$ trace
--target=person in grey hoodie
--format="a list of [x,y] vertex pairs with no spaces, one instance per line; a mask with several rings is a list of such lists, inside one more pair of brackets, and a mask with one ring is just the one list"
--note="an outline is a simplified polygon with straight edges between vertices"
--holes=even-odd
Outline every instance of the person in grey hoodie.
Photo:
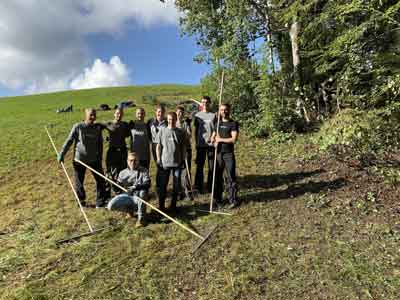
[[118,176],[118,183],[122,186],[126,188],[128,192],[116,196],[109,202],[107,207],[109,210],[113,210],[125,212],[131,217],[133,216],[135,210],[137,210],[137,218],[136,227],[140,227],[144,225],[144,219],[146,208],[142,201],[147,199],[148,191],[151,184],[148,169],[145,168],[139,165],[139,160],[134,152],[129,152],[127,161],[128,167],[120,172]]
[[[95,170],[103,174],[102,163],[103,146],[102,129],[102,125],[95,123],[96,117],[96,110],[92,108],[85,109],[85,118],[83,122],[77,123],[74,125],[61,150],[57,158],[59,162],[63,161],[66,154],[72,145],[74,145],[74,158],[83,162],[91,167]],[[75,183],[75,189],[79,199],[81,200],[81,204],[85,206],[86,193],[83,185],[85,176],[86,168],[74,160],[73,163]],[[104,207],[107,197],[105,180],[100,176],[93,172],[92,173],[96,182],[96,208]]]

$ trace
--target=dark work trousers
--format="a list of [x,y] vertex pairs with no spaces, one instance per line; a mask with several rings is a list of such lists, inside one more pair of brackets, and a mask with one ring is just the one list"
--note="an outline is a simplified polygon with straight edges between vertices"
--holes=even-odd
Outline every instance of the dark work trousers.
[[173,186],[171,206],[172,210],[176,208],[176,203],[180,192],[181,184],[181,179],[182,167],[177,167],[175,168],[159,168],[159,173],[160,185],[158,189],[159,207],[161,210],[165,209],[165,200],[167,196],[167,188],[169,180],[170,174],[172,174],[173,180]]
[[[110,147],[107,152],[106,159],[106,172],[109,178],[115,182],[117,182],[118,176],[121,171],[127,168],[127,147]],[[122,191],[117,187],[106,181],[107,193],[109,198],[111,195],[111,188],[115,193],[119,193]]]
[[150,162],[150,160],[139,160],[139,166],[140,166],[147,169],[148,170],[149,170]]
[[215,183],[214,198],[217,203],[222,203],[222,198],[224,186],[224,182],[223,173],[226,169],[226,181],[228,193],[228,197],[229,203],[234,204],[239,204],[238,195],[237,197],[238,191],[238,186],[236,176],[236,167],[235,156],[233,152],[229,153],[218,153],[217,158],[215,179]]
[[156,143],[152,143],[151,146],[151,150],[154,161],[156,165],[156,187],[157,191],[159,189],[160,175],[160,169],[158,165],[157,164],[157,160],[156,149],[157,145]]
[[[74,173],[75,183],[75,189],[77,193],[79,199],[85,204],[86,195],[84,187],[84,181],[85,177],[86,167],[76,162],[73,162]],[[104,206],[107,199],[107,196],[105,180],[100,176],[93,172],[92,173],[96,182],[96,206]],[[101,165],[101,161],[97,161],[99,162],[85,163],[88,165],[99,173],[103,174],[103,170]]]
[[196,157],[196,166],[197,164],[196,170],[194,186],[200,193],[204,193],[204,174],[203,174],[205,162],[208,161],[208,167],[207,186],[207,190],[210,194],[212,187],[213,165],[213,161],[215,149],[216,148],[208,146],[208,147],[196,147],[197,152]]
[[[189,150],[188,148],[186,157],[187,165],[187,167],[185,162],[185,164],[182,171],[181,180],[184,192],[186,197],[190,199],[191,195],[191,170],[192,152],[190,148]],[[188,167],[188,171],[187,169]]]

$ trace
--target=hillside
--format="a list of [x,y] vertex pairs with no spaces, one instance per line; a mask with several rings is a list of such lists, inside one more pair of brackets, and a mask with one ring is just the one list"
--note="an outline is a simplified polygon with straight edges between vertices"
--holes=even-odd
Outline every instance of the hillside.
[[[0,205],[3,211],[0,220],[0,299],[228,299],[400,299],[400,255],[397,244],[400,240],[398,186],[386,184],[384,176],[377,176],[366,169],[320,152],[313,142],[313,134],[299,135],[291,139],[252,139],[243,131],[236,149],[242,207],[233,211],[233,216],[210,215],[196,209],[206,207],[209,199],[207,195],[195,199],[194,203],[187,201],[177,203],[183,210],[175,217],[203,235],[217,224],[217,230],[196,254],[191,253],[197,239],[152,211],[149,224],[141,229],[134,229],[134,220],[127,220],[120,214],[88,208],[87,213],[95,228],[110,226],[107,230],[73,243],[56,246],[55,241],[88,230],[79,212],[70,189],[52,150],[44,130],[45,125],[53,125],[50,129],[59,148],[68,133],[72,124],[82,118],[82,109],[87,106],[97,106],[101,103],[113,104],[128,97],[145,107],[149,117],[154,103],[142,103],[142,95],[157,95],[156,101],[167,102],[199,96],[198,87],[170,86],[156,86],[90,90],[13,98],[0,101],[2,116],[0,120]],[[92,177],[88,176],[88,203],[94,203],[94,183]],[[76,111],[66,114],[56,114],[54,109],[72,104]],[[112,112],[99,112],[99,119],[111,119]],[[70,152],[65,163],[71,175]],[[132,119],[134,109],[128,109],[126,119]]]

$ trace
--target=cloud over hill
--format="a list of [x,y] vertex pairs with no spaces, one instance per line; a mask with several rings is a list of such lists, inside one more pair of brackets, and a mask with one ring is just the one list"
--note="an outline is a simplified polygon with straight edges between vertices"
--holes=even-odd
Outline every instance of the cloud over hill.
[[[121,80],[126,85],[127,75],[118,75],[118,70],[123,64],[120,59],[112,58],[109,65],[116,72],[112,74],[109,80],[94,80],[95,74],[105,64],[91,55],[87,40],[88,35],[107,34],[111,36],[122,35],[131,26],[151,27],[166,24],[176,24],[179,15],[171,2],[164,4],[156,0],[116,0],[110,1],[88,0],[9,0],[0,2],[0,85],[14,89],[22,89],[29,93],[52,91],[79,86],[88,86],[94,82],[115,83]],[[95,61],[91,69],[86,68]]]

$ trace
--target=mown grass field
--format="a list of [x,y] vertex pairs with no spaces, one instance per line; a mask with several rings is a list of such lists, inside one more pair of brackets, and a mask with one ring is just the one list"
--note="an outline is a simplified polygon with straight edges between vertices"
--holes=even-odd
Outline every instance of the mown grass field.
[[[197,239],[152,211],[149,224],[141,229],[134,229],[135,220],[128,220],[121,215],[103,210],[87,209],[87,213],[94,227],[113,226],[99,234],[57,247],[55,241],[88,230],[44,132],[44,125],[56,124],[50,129],[59,148],[73,124],[82,118],[82,109],[87,106],[97,106],[101,103],[113,104],[130,96],[140,104],[141,95],[158,94],[160,101],[172,101],[200,95],[196,87],[166,86],[91,90],[5,99],[0,101],[1,118],[0,123],[0,204],[2,211],[0,222],[0,299],[247,299],[400,299],[400,236],[399,213],[396,209],[398,187],[385,185],[380,178],[373,177],[364,170],[353,169],[322,154],[312,145],[310,136],[300,136],[293,140],[282,143],[248,138],[244,131],[237,146],[238,173],[243,204],[232,217],[209,214],[195,210],[208,204],[208,196],[197,198],[194,204],[184,200],[178,204],[182,209],[177,219],[203,234],[218,224],[216,231],[196,254],[191,253]],[[55,109],[70,104],[78,109],[72,114],[55,114]],[[94,203],[94,185],[90,174],[87,178],[89,203]],[[100,112],[99,119],[112,119],[112,112]],[[70,152],[65,163],[71,175]],[[135,109],[128,109],[126,116],[130,120]],[[153,104],[145,103],[147,112],[152,111]]]

